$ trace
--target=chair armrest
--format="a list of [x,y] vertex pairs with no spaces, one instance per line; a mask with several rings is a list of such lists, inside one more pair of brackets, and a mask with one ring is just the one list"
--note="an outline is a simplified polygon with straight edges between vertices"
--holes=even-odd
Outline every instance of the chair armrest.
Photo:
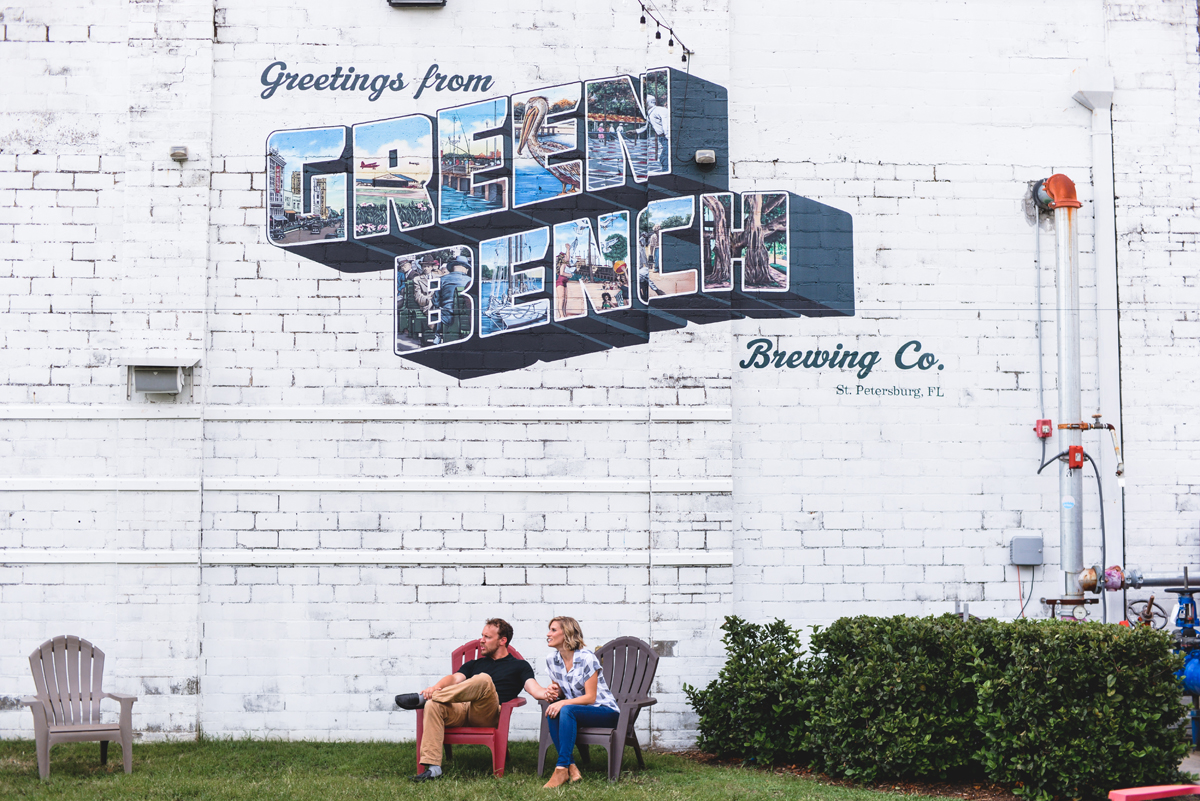
[[639,709],[657,704],[659,699],[647,696],[628,698],[617,701],[619,708]]
[[134,695],[119,693],[105,692],[102,696],[118,701],[123,705],[127,702],[131,704],[137,701],[138,697]]
[[511,715],[514,709],[526,704],[526,699],[517,697],[500,705],[499,726],[505,729],[507,728],[507,722]]
[[33,718],[35,733],[35,737],[39,738],[43,736],[52,722],[52,714],[47,708],[48,699],[41,696],[26,696],[21,698],[21,704],[30,708]]
[[126,694],[105,692],[102,696],[118,701],[120,704],[120,725],[123,731],[131,728],[132,705],[138,700],[137,696]]

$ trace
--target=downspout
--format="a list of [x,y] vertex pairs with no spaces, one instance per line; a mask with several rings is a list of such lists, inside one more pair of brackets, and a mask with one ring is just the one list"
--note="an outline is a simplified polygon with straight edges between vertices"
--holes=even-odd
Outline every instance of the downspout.
[[[1111,70],[1081,67],[1072,74],[1075,90],[1073,99],[1092,112],[1092,165],[1096,301],[1099,408],[1105,419],[1117,425],[1116,440],[1122,445],[1122,422],[1117,260],[1112,126],[1111,115],[1114,80]],[[1105,447],[1097,447],[1095,456],[1104,492],[1104,516],[1107,532],[1107,554],[1119,555],[1120,564],[1126,564],[1123,491],[1125,480],[1119,469],[1115,452]],[[1123,597],[1120,609],[1126,608]]]

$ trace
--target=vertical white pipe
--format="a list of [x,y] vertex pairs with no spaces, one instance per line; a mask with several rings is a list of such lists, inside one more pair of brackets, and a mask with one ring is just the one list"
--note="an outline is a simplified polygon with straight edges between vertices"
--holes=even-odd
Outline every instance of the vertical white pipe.
[[[1056,280],[1058,347],[1058,420],[1060,424],[1078,423],[1081,419],[1081,383],[1078,233],[1076,208],[1059,206],[1054,209],[1056,236]],[[1082,543],[1082,470],[1069,470],[1065,462],[1060,462],[1060,553],[1067,597],[1082,597],[1078,574],[1083,568]],[[1081,430],[1058,429],[1058,452],[1067,451],[1069,446],[1082,445]]]
[[[1092,112],[1092,170],[1097,302],[1096,312],[1099,395],[1099,410],[1103,415],[1103,421],[1117,426],[1118,443],[1121,441],[1121,403],[1117,259],[1115,223],[1115,206],[1111,112],[1114,85],[1112,73],[1106,69],[1083,68],[1074,72],[1077,90],[1073,98]],[[1104,491],[1104,517],[1107,534],[1106,550],[1110,562],[1124,564],[1124,522],[1123,491],[1115,473],[1117,465],[1110,439],[1103,431],[1090,437],[1088,452],[1096,461]]]

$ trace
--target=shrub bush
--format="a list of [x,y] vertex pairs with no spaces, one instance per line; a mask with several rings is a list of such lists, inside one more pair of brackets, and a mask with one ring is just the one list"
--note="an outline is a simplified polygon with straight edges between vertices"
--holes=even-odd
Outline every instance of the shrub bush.
[[1103,798],[1112,788],[1175,783],[1179,778],[1177,766],[1188,747],[1177,732],[1170,729],[1185,714],[1180,702],[1181,688],[1174,674],[1182,665],[1182,659],[1172,653],[1169,635],[1146,628],[1021,621],[978,632],[1002,636],[1003,659],[976,659],[977,708],[976,723],[983,742],[978,756],[989,780],[1017,784],[1016,794],[1043,801],[1055,796]]
[[1175,672],[1182,665],[1167,634],[1149,629],[1049,621],[969,621],[949,615],[935,618],[845,618],[813,633],[810,656],[804,658],[799,634],[781,621],[759,626],[731,616],[723,626],[728,659],[718,677],[703,690],[684,688],[700,719],[700,747],[713,753],[767,762],[802,761],[828,773],[858,780],[972,778],[1012,784],[1016,793],[1032,799],[1102,797],[1113,787],[1169,783],[1180,780],[1176,765],[1188,747],[1173,728],[1185,713]]
[[802,661],[803,649],[799,633],[782,621],[764,625],[751,624],[737,617],[727,617],[722,627],[727,660],[718,677],[702,690],[684,684],[683,690],[700,718],[698,746],[704,751],[721,756],[733,756],[766,764],[796,757],[805,734],[804,723],[809,696]]
[[974,724],[976,700],[975,685],[971,683],[975,659],[961,619],[950,616],[938,618],[844,618],[813,634],[808,668],[814,697],[806,746],[814,755],[814,765],[825,772],[863,781],[895,777],[949,778],[969,771],[982,741]]

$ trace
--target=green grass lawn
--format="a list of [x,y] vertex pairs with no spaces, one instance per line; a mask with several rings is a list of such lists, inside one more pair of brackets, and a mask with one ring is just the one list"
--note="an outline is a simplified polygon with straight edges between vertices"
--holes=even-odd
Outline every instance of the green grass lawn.
[[99,765],[99,743],[64,744],[51,749],[51,774],[48,782],[39,781],[33,741],[0,741],[0,799],[254,799],[274,799],[326,801],[411,798],[452,799],[456,801],[552,797],[568,794],[600,799],[696,799],[818,799],[822,801],[881,801],[883,795],[874,791],[825,786],[808,779],[750,769],[701,765],[672,754],[646,754],[646,770],[638,770],[631,750],[626,750],[625,771],[618,785],[609,785],[603,770],[603,749],[593,748],[594,766],[584,771],[583,785],[543,791],[544,778],[535,777],[537,749],[535,743],[514,743],[504,779],[490,778],[490,756],[483,746],[458,746],[442,780],[413,785],[408,779],[415,771],[415,752],[413,743],[329,743],[206,740],[202,742],[135,744],[133,775],[123,774],[119,745],[110,745],[108,766]]

